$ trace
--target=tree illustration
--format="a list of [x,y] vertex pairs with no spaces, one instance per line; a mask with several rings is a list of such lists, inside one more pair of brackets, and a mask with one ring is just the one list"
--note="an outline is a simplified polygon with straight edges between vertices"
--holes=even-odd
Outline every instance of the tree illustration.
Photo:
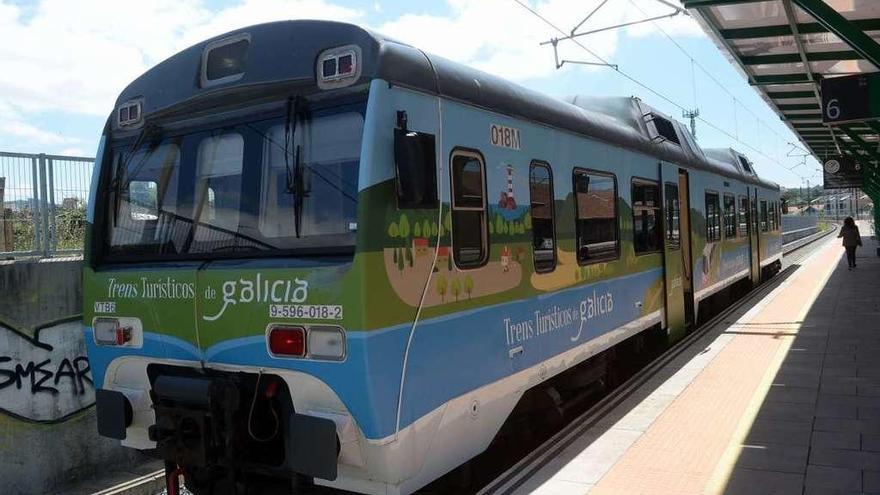
[[439,294],[441,298],[441,302],[445,302],[445,295],[447,288],[447,280],[445,276],[439,275],[436,282],[436,290],[438,294]]
[[452,218],[451,211],[447,211],[443,221],[443,225],[447,232],[451,232],[452,228]]
[[401,214],[399,221],[399,236],[403,239],[405,244],[410,235],[410,224],[406,214]]
[[503,219],[500,215],[496,215],[495,226],[495,232],[500,235],[505,233],[505,223]]
[[436,237],[439,235],[437,234],[442,235],[442,226],[438,231],[438,227],[437,224],[436,224],[431,223],[431,233],[432,237]]
[[431,231],[432,222],[431,224],[427,219],[423,221],[422,226],[422,232],[424,237],[428,237],[431,236],[432,229]]
[[415,222],[413,230],[413,236],[417,238],[422,237],[422,230],[421,223],[419,222]]
[[387,233],[392,239],[395,239],[399,237],[399,230],[397,225],[396,222],[393,222],[389,225]]
[[531,214],[527,212],[524,216],[523,219],[523,226],[525,230],[531,230],[532,228],[532,219]]
[[516,233],[515,226],[513,221],[509,221],[507,224],[507,233],[511,235],[513,235]]
[[458,301],[459,294],[461,293],[461,283],[459,278],[454,278],[452,282],[450,290],[456,301]]
[[472,277],[468,274],[464,279],[463,286],[464,284],[464,290],[467,295],[469,300],[471,299],[471,295],[474,287],[474,283]]
[[495,233],[494,224],[493,222],[488,222],[489,234],[492,235]]

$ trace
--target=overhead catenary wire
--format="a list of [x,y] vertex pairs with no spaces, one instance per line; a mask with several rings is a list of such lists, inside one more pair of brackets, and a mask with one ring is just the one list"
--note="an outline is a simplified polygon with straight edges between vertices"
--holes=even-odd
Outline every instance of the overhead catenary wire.
[[[611,63],[607,60],[576,39],[568,39],[573,43],[619,75],[682,111],[688,111],[686,107],[660,91],[655,89],[626,72],[616,65]],[[697,119],[715,130],[739,143],[772,162],[787,170],[795,176],[800,177],[800,175],[794,172],[788,167],[759,149],[744,141],[734,134],[699,115]],[[553,29],[564,36],[568,36],[568,33],[521,0],[511,0]],[[705,72],[699,63],[695,61],[693,62]]]

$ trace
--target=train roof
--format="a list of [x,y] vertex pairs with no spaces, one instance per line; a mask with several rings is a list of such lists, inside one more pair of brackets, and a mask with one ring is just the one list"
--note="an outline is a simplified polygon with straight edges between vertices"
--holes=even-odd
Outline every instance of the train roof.
[[[144,73],[123,90],[117,101],[117,106],[141,97],[145,117],[157,116],[181,103],[206,101],[236,92],[265,95],[273,89],[282,91],[292,85],[315,80],[315,64],[320,53],[329,48],[350,45],[357,45],[361,50],[360,84],[378,78],[393,84],[415,89],[508,115],[536,122],[656,156],[660,159],[710,171],[777,190],[777,185],[729,165],[728,160],[705,154],[682,124],[655,110],[637,98],[602,98],[577,96],[562,100],[528,89],[498,77],[423,51],[417,48],[355,25],[330,21],[297,20],[273,22],[242,28],[199,43],[176,54]],[[201,87],[202,58],[206,48],[221,40],[240,35],[248,36],[247,68],[242,76],[228,83]]]

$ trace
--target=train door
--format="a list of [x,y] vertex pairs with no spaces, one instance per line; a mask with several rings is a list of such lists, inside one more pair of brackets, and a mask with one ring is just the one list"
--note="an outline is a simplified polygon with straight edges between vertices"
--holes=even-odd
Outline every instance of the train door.
[[691,249],[690,200],[689,189],[689,180],[688,171],[679,168],[678,175],[679,209],[679,220],[681,271],[681,279],[685,328],[692,328],[695,322],[693,279],[693,267]]
[[753,188],[749,194],[751,207],[749,208],[748,219],[748,224],[750,244],[751,274],[751,279],[753,284],[760,283],[761,274],[760,265],[760,233],[757,206],[757,188]]
[[667,329],[671,341],[677,340],[684,335],[686,325],[683,283],[683,262],[681,240],[680,199],[677,166],[665,163],[660,163],[663,200],[664,261],[665,301],[665,314]]

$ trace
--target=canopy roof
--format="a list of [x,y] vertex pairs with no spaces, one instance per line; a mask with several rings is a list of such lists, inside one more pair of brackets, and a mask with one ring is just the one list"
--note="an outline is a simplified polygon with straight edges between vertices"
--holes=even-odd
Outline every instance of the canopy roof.
[[817,159],[822,163],[827,156],[851,155],[863,164],[864,189],[873,196],[880,193],[880,176],[877,171],[880,123],[872,121],[826,126],[822,124],[820,85],[821,79],[848,75],[877,72],[880,68],[880,0],[682,0],[683,4],[698,21],[716,44]]

